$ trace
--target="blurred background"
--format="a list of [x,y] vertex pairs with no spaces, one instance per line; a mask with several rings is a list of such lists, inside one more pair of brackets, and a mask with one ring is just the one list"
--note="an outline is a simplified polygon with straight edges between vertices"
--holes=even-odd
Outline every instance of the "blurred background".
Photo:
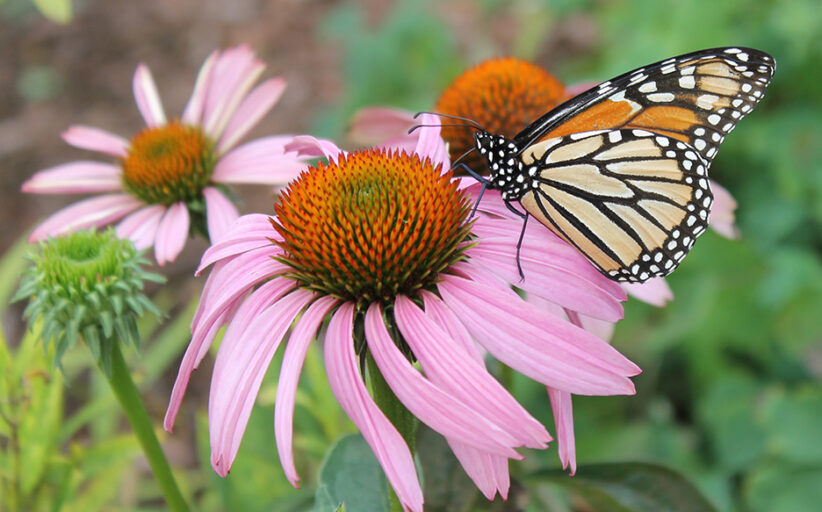
[[[37,1],[59,23],[49,19],[29,0],[0,0],[0,249],[4,254],[2,282],[12,288],[19,268],[19,240],[42,218],[73,201],[74,197],[21,195],[20,184],[36,170],[87,156],[63,143],[58,134],[71,124],[89,124],[129,137],[143,125],[131,94],[132,73],[139,61],[150,65],[169,116],[182,112],[201,62],[213,49],[247,42],[269,66],[265,76],[284,76],[290,83],[282,100],[248,138],[276,133],[309,133],[345,142],[346,127],[353,113],[363,106],[388,105],[414,110],[430,109],[442,89],[465,68],[490,56],[514,55],[544,66],[566,84],[604,80],[641,65],[693,50],[726,45],[752,46],[771,53],[778,70],[762,104],[728,137],[712,167],[712,177],[735,195],[741,240],[729,240],[709,231],[669,281],[676,298],[663,309],[630,300],[612,343],[642,367],[635,398],[575,398],[576,430],[580,463],[641,460],[661,463],[682,472],[722,511],[822,511],[822,57],[822,20],[817,1],[679,0],[601,1],[543,0],[418,1],[220,0],[76,0],[70,13],[59,2]],[[276,374],[268,376],[230,478],[219,479],[209,468],[205,414],[211,370],[208,360],[195,375],[176,432],[163,441],[187,491],[201,510],[309,510],[317,469],[328,445],[341,433],[352,431],[327,390],[319,358],[310,360],[298,400],[297,454],[305,490],[293,490],[282,475],[273,441],[272,418]],[[50,420],[56,423],[50,454],[33,486],[50,503],[59,494],[54,474],[71,473],[71,498],[63,510],[160,510],[156,489],[104,386],[88,370],[88,359],[79,349],[66,366],[66,390]],[[155,299],[172,314],[161,327],[147,321],[142,355],[130,354],[151,413],[160,421],[187,336],[187,324],[202,281],[189,278],[206,243],[188,244],[182,258],[161,271],[181,286],[167,287]],[[538,419],[553,427],[545,389],[524,379],[515,382],[517,394]],[[23,335],[19,305],[4,306],[3,335],[15,347]],[[555,446],[513,465],[515,474],[558,465]],[[271,190],[245,189],[242,213],[271,211]],[[580,508],[559,489],[547,488],[554,511]]]

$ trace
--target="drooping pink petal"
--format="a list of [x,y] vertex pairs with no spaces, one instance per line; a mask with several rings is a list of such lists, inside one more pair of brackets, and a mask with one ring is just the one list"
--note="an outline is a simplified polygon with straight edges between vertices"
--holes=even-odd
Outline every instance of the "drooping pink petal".
[[433,322],[407,297],[401,295],[396,298],[394,313],[398,328],[422,367],[427,377],[437,386],[442,388],[476,410],[485,412],[485,417],[506,432],[514,436],[520,445],[541,449],[552,439],[544,427],[523,408],[509,392],[488,373],[485,367],[460,348],[448,335]]
[[153,127],[160,126],[166,124],[166,118],[154,80],[150,71],[146,65],[141,63],[136,69],[133,80],[133,91],[138,108],[148,127]]
[[446,437],[449,446],[465,471],[485,497],[489,500],[493,500],[498,490],[503,500],[506,500],[510,486],[510,477],[508,471],[508,458],[488,453],[461,442]]
[[225,234],[228,229],[239,217],[239,213],[234,205],[224,194],[214,187],[205,187],[202,192],[206,203],[206,212],[209,237],[212,243],[217,241]]
[[413,117],[413,113],[401,109],[382,107],[366,107],[357,111],[354,115],[349,126],[348,137],[358,146],[381,146],[388,140],[402,138],[408,139],[410,147],[415,147],[417,138],[416,134],[408,134],[408,130],[418,123]]
[[570,474],[574,476],[577,466],[576,459],[575,442],[572,407],[572,398],[570,393],[548,387],[547,389],[553,412],[557,434],[558,452],[563,469],[570,467]]
[[339,301],[329,296],[323,296],[314,301],[303,314],[289,337],[285,351],[278,381],[275,404],[275,438],[281,464],[288,480],[293,486],[298,487],[299,478],[294,462],[292,446],[293,432],[293,419],[296,394],[299,379],[308,349],[317,331],[326,315],[337,305]]
[[319,158],[324,157],[334,161],[338,155],[346,153],[330,141],[325,139],[320,139],[307,135],[294,136],[291,143],[287,144],[286,151],[296,151],[302,156],[313,158]]
[[166,211],[165,205],[149,205],[132,213],[119,222],[116,228],[116,233],[119,238],[126,238],[130,239],[138,250],[142,250],[152,246],[156,237],[157,229],[162,218]]
[[414,512],[423,512],[423,496],[417,475],[413,458],[403,438],[374,402],[367,390],[358,369],[358,357],[354,349],[352,336],[354,307],[354,303],[344,303],[332,317],[328,327],[324,348],[325,361],[330,387],[340,405],[352,421],[358,428],[376,456],[385,473],[388,480],[403,506]]
[[75,203],[53,214],[33,230],[28,240],[33,243],[39,241],[44,240],[49,236],[56,236],[80,229],[105,226],[119,219],[144,205],[141,201],[128,194],[110,194],[91,198]]
[[121,170],[116,166],[105,163],[90,161],[75,161],[42,170],[32,175],[21,187],[22,191],[28,193],[53,194],[80,194],[117,191],[122,189]]
[[215,49],[207,58],[204,62],[199,71],[192,94],[185,108],[181,117],[181,121],[186,124],[192,125],[196,125],[200,124],[209,85],[212,79],[212,70],[219,54]]
[[286,82],[281,78],[273,78],[262,83],[253,89],[238,107],[226,127],[217,145],[216,151],[218,155],[227,152],[263,118],[280,98],[286,86]]
[[447,145],[440,135],[441,130],[439,126],[441,122],[438,118],[430,114],[423,114],[419,119],[420,124],[424,126],[418,129],[419,136],[415,151],[419,156],[429,158],[434,165],[441,165],[442,172],[450,169],[450,160]]
[[65,142],[75,147],[103,153],[118,158],[125,158],[128,154],[129,143],[126,139],[107,131],[89,126],[79,125],[73,125],[60,135]]
[[178,202],[169,206],[158,226],[155,242],[155,258],[160,266],[173,261],[179,254],[182,250],[189,235],[190,219],[187,207],[184,202]]
[[425,290],[421,290],[420,296],[423,300],[424,309],[427,316],[448,333],[452,340],[460,344],[464,352],[478,362],[484,365],[483,353],[479,346],[474,342],[464,325],[454,313],[434,294]]
[[737,204],[732,195],[723,187],[714,181],[710,179],[710,188],[714,197],[714,201],[708,219],[710,227],[720,234],[727,238],[736,239],[740,237],[739,231],[735,224],[735,212]]
[[606,395],[635,393],[633,383],[627,378],[640,372],[639,368],[605,342],[566,321],[540,312],[538,308],[526,302],[512,303],[508,297],[489,287],[453,276],[445,276],[437,286],[444,301],[463,321],[475,339],[500,361],[537,381],[575,394]]
[[294,150],[285,150],[285,146],[295,138],[290,136],[276,136],[258,139],[235,148],[222,157],[217,163],[211,178],[216,183],[240,183],[281,185],[287,183],[295,178],[308,167],[304,157]]
[[396,396],[411,413],[442,435],[456,439],[486,451],[511,458],[522,458],[519,454],[510,447],[519,445],[514,437],[490,422],[477,410],[464,403],[423,377],[408,361],[395,345],[383,322],[379,304],[375,303],[368,308],[365,320],[365,334],[369,349],[383,377]]
[[642,301],[655,306],[664,307],[667,302],[673,299],[673,293],[665,279],[661,277],[654,277],[643,283],[620,283],[628,294]]
[[270,216],[259,214],[249,214],[238,218],[229,228],[222,238],[211,245],[204,253],[195,275],[199,275],[209,266],[223,259],[261,248],[269,248],[269,257],[278,256],[282,250],[272,244],[270,239],[281,240],[280,235],[272,228]]
[[314,296],[313,292],[298,288],[258,314],[242,337],[224,337],[216,358],[209,399],[209,429],[212,453],[211,462],[213,469],[222,476],[226,476],[237,454],[251,411],[264,376],[273,357],[287,331],[302,309],[306,307]]

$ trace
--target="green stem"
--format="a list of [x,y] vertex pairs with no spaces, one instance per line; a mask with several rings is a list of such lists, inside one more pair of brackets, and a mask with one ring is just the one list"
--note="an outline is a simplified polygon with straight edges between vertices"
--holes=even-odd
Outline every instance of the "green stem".
[[[370,352],[367,356],[368,375],[375,401],[381,410],[396,428],[408,445],[413,457],[415,451],[415,438],[417,423],[416,419],[397,398],[386,382],[379,370]],[[390,502],[390,512],[402,512],[404,509],[389,482],[388,487]]]
[[176,512],[187,512],[189,509],[177,485],[167,460],[155,434],[152,423],[133,381],[120,349],[118,342],[112,342],[112,365],[110,373],[107,377],[110,385],[117,398],[141,445],[170,510]]

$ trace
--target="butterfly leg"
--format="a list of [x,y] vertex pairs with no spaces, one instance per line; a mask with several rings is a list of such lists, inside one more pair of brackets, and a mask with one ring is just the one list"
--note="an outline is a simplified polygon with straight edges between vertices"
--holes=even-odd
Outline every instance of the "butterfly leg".
[[478,206],[487,187],[489,183],[489,180],[474,171],[464,163],[461,163],[452,168],[452,170],[461,169],[465,170],[465,171],[479,182],[482,184],[481,189],[479,195],[471,212],[468,218],[469,219],[473,218],[478,208]]
[[516,215],[521,218],[523,218],[523,223],[521,232],[518,240],[516,258],[518,271],[522,281],[525,277],[521,266],[520,255],[521,251],[521,247],[526,229],[529,216],[527,213],[521,212],[514,207],[510,202],[506,201],[505,203],[507,208]]

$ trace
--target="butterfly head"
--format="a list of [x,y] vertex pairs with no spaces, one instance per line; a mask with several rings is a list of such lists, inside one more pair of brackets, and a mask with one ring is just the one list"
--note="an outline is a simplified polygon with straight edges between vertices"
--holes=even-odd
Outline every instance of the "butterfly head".
[[488,178],[488,188],[501,190],[502,198],[507,201],[516,201],[529,189],[530,180],[523,169],[523,163],[519,155],[518,147],[513,141],[502,136],[493,134],[483,131],[477,131],[474,135],[476,149],[485,160],[490,171]]

